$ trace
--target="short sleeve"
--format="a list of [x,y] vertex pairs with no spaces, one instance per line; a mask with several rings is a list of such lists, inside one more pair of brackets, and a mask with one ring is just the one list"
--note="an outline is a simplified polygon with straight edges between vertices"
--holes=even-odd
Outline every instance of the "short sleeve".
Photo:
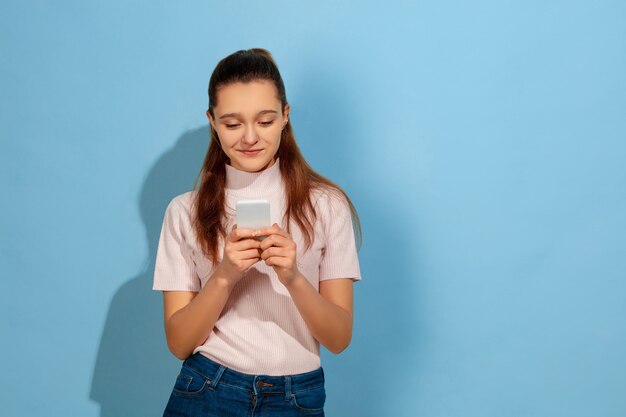
[[321,212],[325,237],[325,243],[319,269],[319,281],[341,278],[350,278],[354,281],[360,281],[361,277],[350,208],[345,197],[330,193],[321,198],[319,208]]
[[198,292],[201,288],[201,282],[196,273],[192,255],[192,250],[188,242],[190,221],[188,212],[175,197],[166,208],[159,240],[155,264],[153,290],[188,291]]

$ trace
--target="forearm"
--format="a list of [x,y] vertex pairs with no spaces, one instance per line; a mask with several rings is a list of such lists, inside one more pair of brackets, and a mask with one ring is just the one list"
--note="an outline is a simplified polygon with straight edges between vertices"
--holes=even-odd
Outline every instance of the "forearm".
[[213,275],[197,295],[184,307],[174,313],[167,321],[165,326],[166,336],[169,348],[176,357],[182,360],[188,358],[196,347],[204,343],[209,336],[229,297],[231,288],[226,279]]
[[352,335],[352,315],[347,311],[323,297],[310,283],[302,274],[299,274],[287,287],[296,306],[312,334],[314,338],[332,352],[336,354],[341,352],[349,345]]

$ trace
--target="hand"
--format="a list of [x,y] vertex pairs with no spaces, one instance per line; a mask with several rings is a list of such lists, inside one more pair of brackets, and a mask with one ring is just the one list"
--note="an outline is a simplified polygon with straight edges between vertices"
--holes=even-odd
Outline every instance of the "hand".
[[271,227],[256,230],[252,236],[268,236],[260,242],[261,259],[263,259],[268,266],[272,266],[282,284],[288,286],[300,273],[297,267],[296,256],[296,245],[291,236],[285,231],[278,226],[275,222]]
[[230,234],[226,237],[224,251],[222,261],[218,267],[218,276],[224,277],[232,288],[235,284],[242,278],[244,274],[252,265],[261,260],[260,251],[260,242],[254,239],[254,229],[237,229],[236,223],[231,230]]

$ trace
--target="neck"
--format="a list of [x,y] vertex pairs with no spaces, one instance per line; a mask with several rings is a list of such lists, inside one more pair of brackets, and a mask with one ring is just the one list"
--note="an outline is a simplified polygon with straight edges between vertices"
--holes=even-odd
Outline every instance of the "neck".
[[249,172],[238,169],[226,163],[226,187],[231,193],[249,198],[255,198],[273,194],[283,189],[282,178],[280,168],[279,157],[273,163],[264,169],[256,172]]

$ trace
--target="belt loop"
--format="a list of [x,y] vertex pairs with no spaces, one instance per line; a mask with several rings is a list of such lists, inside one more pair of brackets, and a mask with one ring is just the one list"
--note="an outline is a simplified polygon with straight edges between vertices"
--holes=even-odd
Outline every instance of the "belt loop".
[[290,401],[291,397],[291,376],[285,376],[285,401]]
[[217,385],[222,376],[222,375],[226,369],[227,368],[222,365],[221,364],[215,375],[210,385],[214,389]]

